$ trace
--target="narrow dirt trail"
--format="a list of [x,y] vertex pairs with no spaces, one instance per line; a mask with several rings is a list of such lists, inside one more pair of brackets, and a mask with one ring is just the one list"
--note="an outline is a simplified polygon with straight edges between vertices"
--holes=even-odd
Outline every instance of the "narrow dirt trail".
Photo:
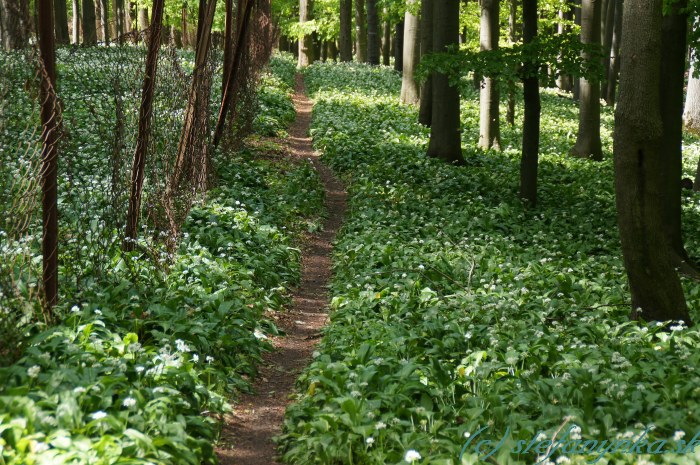
[[311,159],[323,182],[326,194],[325,205],[328,215],[323,231],[308,237],[302,249],[302,277],[300,287],[293,293],[293,306],[279,318],[278,324],[287,335],[274,338],[275,351],[266,355],[259,376],[253,385],[255,394],[243,396],[236,405],[233,414],[227,419],[222,432],[221,448],[216,449],[221,465],[275,465],[277,453],[272,438],[280,433],[285,409],[289,402],[289,395],[293,392],[295,380],[310,360],[313,349],[320,337],[320,331],[326,322],[328,301],[327,287],[331,274],[331,259],[332,243],[342,223],[346,207],[346,195],[340,182],[325,165],[321,164],[313,150],[309,133],[312,104],[306,96],[302,75],[297,75],[295,93],[293,100],[296,110],[296,121],[290,126],[288,140],[289,156]]

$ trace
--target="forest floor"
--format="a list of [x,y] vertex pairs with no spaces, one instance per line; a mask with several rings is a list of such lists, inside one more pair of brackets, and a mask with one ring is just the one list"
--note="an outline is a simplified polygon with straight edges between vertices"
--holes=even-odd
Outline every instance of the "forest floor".
[[293,292],[293,305],[287,312],[278,316],[277,322],[282,334],[272,340],[275,350],[265,356],[258,378],[253,384],[253,393],[244,395],[237,402],[233,413],[226,418],[217,455],[222,465],[276,465],[276,447],[272,438],[280,433],[286,407],[293,392],[295,380],[311,359],[313,350],[321,336],[321,330],[327,320],[328,293],[327,288],[331,274],[331,254],[333,241],[343,221],[346,208],[346,194],[341,183],[326,166],[321,163],[313,149],[309,129],[313,104],[306,96],[303,77],[297,74],[294,99],[296,118],[289,128],[289,136],[284,142],[287,149],[287,156],[299,159],[310,159],[322,180],[325,191],[325,205],[327,216],[324,222],[322,231],[306,237],[302,249],[302,272],[301,285]]

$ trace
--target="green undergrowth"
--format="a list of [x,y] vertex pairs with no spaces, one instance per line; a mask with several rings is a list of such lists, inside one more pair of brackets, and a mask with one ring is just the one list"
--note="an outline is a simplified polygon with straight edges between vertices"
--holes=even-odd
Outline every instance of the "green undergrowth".
[[[300,275],[300,253],[297,247],[300,236],[314,224],[322,208],[323,188],[310,162],[293,162],[267,156],[275,145],[255,144],[236,153],[217,153],[214,160],[218,184],[191,211],[180,233],[180,241],[170,256],[163,246],[163,260],[143,259],[143,250],[127,254],[118,252],[108,258],[107,271],[97,283],[85,287],[69,301],[62,301],[56,310],[61,322],[46,329],[30,331],[20,360],[0,369],[0,465],[60,464],[198,464],[215,463],[213,445],[217,438],[221,416],[231,408],[226,398],[246,390],[264,351],[272,349],[266,338],[278,332],[270,317],[289,303],[289,287],[298,283]],[[280,58],[275,58],[265,85],[268,90],[279,84],[281,95],[288,95],[288,74],[276,75]],[[269,111],[267,115],[279,127],[290,117],[283,111]],[[91,237],[83,237],[82,242],[90,246]]]
[[[502,126],[504,152],[478,151],[478,93],[465,88],[462,112],[465,167],[453,167],[425,156],[428,131],[417,124],[416,108],[398,105],[400,78],[387,68],[316,64],[306,70],[307,88],[315,100],[312,134],[326,161],[346,180],[350,197],[347,220],[335,247],[331,320],[312,363],[299,380],[297,402],[288,409],[283,435],[278,438],[286,463],[353,464],[472,464],[502,444],[485,463],[519,464],[597,461],[601,464],[700,463],[700,446],[684,454],[653,454],[660,448],[673,451],[698,433],[700,412],[700,332],[678,322],[648,323],[629,321],[629,293],[616,229],[611,152],[612,110],[602,110],[605,162],[595,163],[566,156],[574,142],[577,126],[575,103],[550,91],[543,92],[539,206],[530,209],[517,199],[521,128]],[[648,427],[648,440],[667,440],[633,454],[618,452],[583,454],[585,441],[638,439]],[[691,256],[700,257],[696,231],[700,225],[700,195],[684,193],[686,235]],[[572,441],[565,449],[554,447],[545,460],[547,445],[527,449],[517,442],[552,438],[556,432]],[[700,147],[696,139],[686,140],[687,175],[691,175]],[[698,320],[699,285],[685,282],[693,319]],[[480,455],[474,447],[484,438],[494,442],[481,444]]]

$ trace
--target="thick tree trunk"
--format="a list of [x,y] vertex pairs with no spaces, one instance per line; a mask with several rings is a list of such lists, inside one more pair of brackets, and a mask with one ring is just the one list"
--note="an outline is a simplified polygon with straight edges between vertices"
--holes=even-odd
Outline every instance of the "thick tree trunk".
[[95,8],[94,0],[82,0],[82,15],[83,37],[83,44],[89,46],[96,45],[97,41]]
[[[492,77],[486,77],[482,80],[480,92],[480,126],[479,147],[486,150],[492,148],[500,151],[500,133],[499,110],[500,94],[498,80]],[[498,50],[499,30],[499,0],[481,0],[481,20],[480,33],[481,51]]]
[[661,75],[663,46],[662,31],[662,0],[626,0],[623,21],[624,58],[621,65],[619,102],[616,109],[614,142],[615,184],[618,222],[623,254],[632,296],[632,318],[642,318],[646,320],[682,320],[689,323],[688,310],[678,274],[676,256],[666,231],[664,211],[668,208],[667,198],[663,193],[667,192],[669,155],[664,150],[664,127],[661,89],[663,84]]
[[359,63],[363,63],[367,61],[367,37],[365,9],[365,0],[355,0],[355,9],[356,55],[356,61]]
[[414,76],[415,69],[418,64],[420,55],[419,28],[419,21],[417,17],[410,12],[411,6],[416,0],[409,0],[409,7],[405,13],[404,28],[403,61],[402,81],[400,101],[405,104],[419,104],[419,87]]
[[108,0],[98,0],[101,6],[101,19],[102,39],[106,45],[109,45],[110,40],[109,27],[109,9]]
[[[383,22],[383,30],[382,53],[382,63],[385,67],[390,65],[391,35],[391,26],[388,20]],[[384,12],[385,16],[387,15],[387,11],[385,7]]]
[[605,101],[608,106],[613,106],[615,102],[615,97],[620,65],[620,48],[622,28],[622,20],[624,7],[623,0],[612,0],[616,3],[614,16],[613,35],[610,56],[610,63],[606,82],[608,87],[605,90]]
[[148,51],[142,91],[136,147],[132,166],[130,194],[125,235],[124,250],[133,251],[137,236],[141,204],[141,199],[145,170],[145,162],[150,138],[152,114],[152,108],[159,49],[161,44],[160,38],[163,16],[164,0],[154,0],[152,14],[153,24],[148,45]]
[[57,187],[58,159],[57,143],[58,139],[58,124],[60,120],[60,109],[57,103],[55,90],[56,84],[54,29],[53,14],[51,0],[37,0],[38,14],[38,36],[40,52],[45,73],[42,77],[42,81],[40,93],[42,129],[42,167],[41,172],[42,194],[42,217],[43,221],[42,240],[43,266],[43,284],[45,311],[45,318],[48,322],[53,320],[53,308],[58,300],[58,191]]
[[395,60],[394,65],[394,70],[400,73],[404,72],[403,71],[403,59],[404,37],[404,33],[405,25],[403,20],[396,24],[395,30],[394,51],[394,56]]
[[[461,152],[460,108],[460,99],[458,87],[450,86],[447,75],[433,72],[433,82],[432,86],[433,96],[431,130],[429,145],[427,152],[428,156],[439,158],[449,163],[463,164],[464,160]],[[433,50],[437,52],[445,51],[449,46],[457,44],[459,40],[459,0],[442,0],[433,2]]]
[[125,11],[124,0],[113,0],[113,13],[115,25],[115,37],[120,45],[124,44],[123,43],[123,35],[126,31],[125,25],[126,25]]
[[11,50],[20,49],[28,45],[28,41],[30,33],[29,1],[21,0],[0,0],[0,21],[2,21],[2,27],[0,27],[2,31],[2,45],[5,50]]
[[[299,42],[299,46],[298,67],[306,67],[314,62],[315,55],[314,51],[313,38],[311,34],[306,34]],[[313,0],[300,0],[299,4],[300,18],[300,23],[305,23],[313,19]]]
[[73,0],[72,3],[73,8],[72,13],[72,29],[73,27],[72,36],[72,43],[76,45],[80,44],[80,25],[81,27],[80,0]]
[[[537,62],[527,63],[524,70],[525,76],[523,81],[524,107],[522,154],[520,169],[520,197],[535,205],[537,201],[538,155],[539,149],[540,115],[541,108],[537,72]],[[537,37],[537,0],[523,0],[523,39],[525,44],[531,43]]]
[[[432,52],[433,48],[433,0],[422,0],[421,7],[420,43],[421,57]],[[420,91],[420,99],[419,122],[426,126],[430,126],[432,118],[432,77],[428,77],[421,86]]]
[[[582,158],[589,158],[597,161],[602,160],[602,149],[600,135],[600,84],[599,80],[580,78],[580,96],[579,129],[576,143],[571,151],[571,155]],[[585,44],[600,45],[601,0],[583,0],[582,7],[581,41]],[[589,53],[583,53],[584,60],[592,59]]]
[[[691,60],[691,65],[688,79],[687,92],[684,109],[683,118],[685,126],[688,131],[696,134],[700,134],[700,77],[695,76],[697,64],[697,52],[693,49]],[[700,190],[700,178],[696,178],[695,186],[696,190]]]
[[352,61],[352,0],[340,0],[340,30],[339,41],[340,61],[347,62]]
[[379,21],[377,7],[377,0],[366,0],[367,14],[367,62],[372,65],[379,65],[380,61],[379,26]]
[[141,31],[145,31],[148,29],[149,25],[149,17],[147,8],[140,8],[138,11],[138,29]]
[[57,45],[65,45],[69,44],[70,40],[68,26],[68,21],[66,0],[54,0],[55,31],[56,41]]

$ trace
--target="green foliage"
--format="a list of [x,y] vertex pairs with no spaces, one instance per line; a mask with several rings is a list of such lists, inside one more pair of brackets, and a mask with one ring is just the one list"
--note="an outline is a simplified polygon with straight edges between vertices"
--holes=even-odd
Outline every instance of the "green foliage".
[[[346,179],[351,198],[347,221],[336,244],[331,322],[311,364],[299,380],[298,402],[289,408],[280,444],[286,463],[399,464],[410,449],[420,452],[422,464],[457,464],[466,435],[488,425],[488,439],[499,440],[509,427],[511,435],[504,448],[513,448],[516,440],[534,438],[541,431],[549,437],[566,421],[580,426],[583,439],[614,439],[639,433],[653,423],[652,439],[673,437],[677,431],[685,431],[687,441],[695,434],[700,413],[699,330],[674,323],[629,322],[629,294],[616,231],[611,144],[612,112],[604,108],[602,135],[607,159],[599,165],[566,156],[576,136],[577,106],[552,92],[543,92],[539,207],[529,208],[517,199],[520,127],[503,127],[503,153],[478,151],[478,94],[471,89],[463,95],[462,119],[467,167],[453,167],[425,156],[428,131],[416,123],[416,109],[398,104],[399,78],[391,72],[358,65],[315,65],[306,70],[307,84],[316,101],[312,130],[315,142],[327,162]],[[664,456],[608,454],[598,464],[700,463],[698,447],[693,454]],[[693,233],[700,224],[699,196],[685,193],[684,209],[691,256],[700,255],[700,244]],[[536,463],[535,453],[511,455],[505,452],[494,460],[501,464]],[[693,315],[697,320],[700,285],[685,282]],[[700,152],[697,138],[685,140],[689,173]],[[476,456],[467,454],[461,463],[476,463]],[[583,464],[586,457],[570,456],[572,463]]]

